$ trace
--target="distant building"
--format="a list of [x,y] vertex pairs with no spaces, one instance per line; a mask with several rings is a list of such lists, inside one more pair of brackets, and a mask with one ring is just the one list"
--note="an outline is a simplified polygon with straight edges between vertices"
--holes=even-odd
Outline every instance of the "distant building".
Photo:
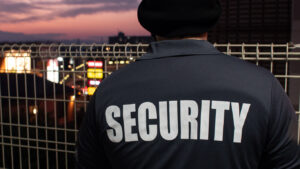
[[[295,44],[300,44],[300,1],[298,0],[294,0],[293,3],[293,11],[292,30],[292,37],[291,41]],[[300,79],[294,78],[290,80],[289,87],[290,91],[289,95],[294,105],[298,104],[299,105],[299,109],[298,109],[300,112],[300,87],[299,89],[300,83]],[[289,68],[290,74],[300,74],[300,62],[291,62]],[[300,50],[300,45],[296,45],[299,47],[293,51],[295,51],[299,52]],[[298,103],[295,101],[298,100]]]
[[12,50],[8,50],[1,52],[0,53],[0,73],[19,73],[17,74],[26,73],[24,72],[29,73],[31,72],[31,50],[16,50],[10,49]]
[[109,41],[110,44],[116,44],[114,43],[122,44],[131,43],[133,44],[142,43],[146,44],[154,41],[154,39],[150,36],[124,36],[126,35],[122,32],[119,32],[117,36],[110,36],[108,41]]
[[[299,0],[228,0],[220,0],[223,10],[222,15],[218,23],[215,27],[209,34],[209,41],[219,43],[285,43],[290,42],[295,39],[295,33],[299,33],[299,29],[295,29],[293,25],[300,24],[294,19],[299,19],[299,15],[293,18],[293,8],[295,13],[300,11],[294,6],[300,3]],[[121,31],[117,36],[109,37],[109,43],[148,43],[154,40],[149,36],[126,36]]]
[[293,43],[297,43],[300,44],[300,9],[299,11],[300,7],[300,1],[298,0],[294,0],[293,3],[293,15],[292,19],[293,17],[292,28],[292,41]]
[[[294,44],[300,43],[300,0],[220,0],[223,10],[222,15],[218,23],[214,29],[209,32],[209,41],[219,43],[237,43],[235,44],[246,43],[281,44],[289,43]],[[285,63],[278,61],[273,61],[272,63],[276,74],[285,74],[286,68],[290,74],[300,74],[299,62],[292,62],[288,63],[288,67]],[[299,96],[300,90],[298,86],[300,85],[300,80],[296,78],[288,79],[289,84],[287,88],[290,97],[293,101],[293,105],[298,105],[297,100],[299,100]],[[259,61],[259,66],[270,67],[270,63]],[[279,78],[280,84],[285,84],[285,78]],[[286,52],[286,48],[281,48],[282,52]],[[299,48],[293,51],[299,51]]]
[[222,15],[219,22],[214,29],[209,35],[209,39],[211,42],[224,43],[285,43],[292,41],[292,12],[293,4],[292,0],[227,0],[223,0],[219,2],[221,2],[223,10]]

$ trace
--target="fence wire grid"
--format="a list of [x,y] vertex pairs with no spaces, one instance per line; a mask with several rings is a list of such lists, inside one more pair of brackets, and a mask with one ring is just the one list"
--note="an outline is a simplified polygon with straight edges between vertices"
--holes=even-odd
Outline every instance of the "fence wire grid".
[[[69,45],[63,44],[15,44],[13,45],[0,45],[0,164],[0,168],[8,169],[69,169],[74,168],[75,154],[75,145],[77,138],[77,133],[82,119],[87,108],[87,102],[100,82],[113,72],[134,61],[147,52],[148,44],[73,44]],[[226,54],[232,55],[266,68],[271,71],[280,82],[292,101],[294,107],[298,114],[300,109],[300,46],[291,44],[214,44],[215,47]]]

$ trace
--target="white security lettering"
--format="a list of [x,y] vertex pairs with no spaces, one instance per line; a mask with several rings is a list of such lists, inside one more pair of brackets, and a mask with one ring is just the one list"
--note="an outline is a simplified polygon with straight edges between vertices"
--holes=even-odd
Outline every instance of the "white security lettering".
[[235,130],[234,128],[234,135],[233,142],[236,143],[241,143],[242,139],[242,133],[244,124],[250,107],[250,104],[243,103],[241,111],[240,113],[239,103],[232,102],[231,104],[233,116]]
[[180,110],[181,134],[181,139],[192,139],[196,140],[197,138],[198,130],[197,116],[198,118],[198,106],[196,102],[192,100],[182,100],[184,101],[180,101]]
[[210,109],[210,101],[206,100],[204,100],[202,101],[201,110],[201,114],[200,131],[200,139],[203,140],[208,140],[209,138],[209,119],[210,115],[209,117]]
[[[144,102],[139,105],[133,104],[124,104],[121,110],[117,105],[112,105],[106,108],[105,113],[105,117],[108,127],[106,131],[109,140],[114,143],[120,143],[121,141],[130,142],[135,142],[140,140],[145,141],[154,141],[160,134],[160,138],[169,141],[177,139],[204,140],[224,141],[224,133],[229,133],[233,132],[233,143],[242,143],[243,131],[245,134],[246,119],[250,110],[251,104],[225,101],[205,100],[201,100],[200,107],[201,105],[201,110],[199,110],[198,103],[194,100],[180,100],[178,101],[159,101],[157,106],[151,102]],[[231,114],[226,115],[225,112],[231,110],[233,119],[225,122],[225,117]],[[211,119],[211,112],[215,112],[215,119]],[[210,138],[210,134],[214,130],[214,138]],[[216,126],[212,129],[210,129],[212,125]],[[123,123],[119,121],[123,119]],[[225,125],[226,127],[225,132],[224,131]]]
[[223,137],[224,123],[224,118],[225,110],[229,110],[230,108],[230,102],[220,101],[212,101],[212,109],[215,109],[216,111],[215,129],[215,133],[214,140],[217,141],[223,141]]
[[155,139],[157,135],[157,125],[148,125],[149,127],[149,134],[147,131],[147,113],[148,111],[149,119],[157,119],[157,113],[156,108],[154,104],[150,102],[145,102],[140,105],[138,109],[138,119],[139,133],[141,138],[145,141],[151,141]]
[[108,107],[105,112],[106,120],[107,123],[109,127],[113,128],[107,130],[107,135],[110,140],[115,143],[118,143],[122,141],[123,137],[122,126],[113,118],[116,117],[120,117],[120,108],[117,106],[113,106],[115,105]]
[[177,101],[169,101],[169,119],[168,116],[168,111],[167,102],[165,101],[163,102],[159,102],[159,117],[160,131],[161,137],[168,141],[173,140],[177,137],[178,133],[178,107]]
[[131,104],[127,105],[123,105],[123,116],[124,126],[125,142],[139,141],[138,140],[137,133],[132,133],[132,127],[135,126],[136,126],[136,120],[132,118],[131,113],[136,111],[136,105],[134,104]]

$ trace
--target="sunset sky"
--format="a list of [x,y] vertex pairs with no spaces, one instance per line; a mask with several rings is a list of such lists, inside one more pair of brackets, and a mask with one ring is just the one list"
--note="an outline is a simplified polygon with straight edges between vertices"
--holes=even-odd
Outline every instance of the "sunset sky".
[[22,39],[57,39],[79,39],[94,40],[104,36],[116,35],[120,31],[124,32],[127,35],[149,35],[138,23],[136,11],[140,0],[0,0],[0,42],[8,38],[15,39],[18,35]]

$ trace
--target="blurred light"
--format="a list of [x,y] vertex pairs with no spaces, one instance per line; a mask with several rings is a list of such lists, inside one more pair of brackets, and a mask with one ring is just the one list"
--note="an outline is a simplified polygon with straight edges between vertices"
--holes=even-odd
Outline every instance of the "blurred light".
[[112,61],[109,61],[108,64],[111,65],[115,62]]
[[67,118],[69,120],[74,118],[74,109],[75,101],[74,103],[75,99],[75,95],[71,96],[70,97],[70,102],[68,103]]
[[5,57],[5,68],[6,72],[10,72],[23,73],[31,70],[31,58],[29,57],[12,57],[8,55],[6,55],[10,57]]
[[106,51],[109,51],[110,49],[110,47],[106,47]]
[[103,69],[87,69],[87,77],[93,79],[102,79],[103,77]]
[[84,67],[84,64],[80,64],[80,65],[75,67],[76,70],[81,68]]
[[93,95],[97,88],[98,87],[88,87],[88,90],[87,88],[88,95]]
[[88,91],[87,93],[88,89],[89,88],[85,87],[83,89],[82,87],[82,92],[84,95],[88,95]]
[[6,70],[10,71],[13,70],[14,70],[16,63],[16,58],[14,57],[6,57],[5,60],[6,66]]
[[64,61],[63,57],[59,57],[58,56],[57,61],[62,62]]
[[58,83],[63,84],[64,82],[65,81],[71,76],[69,74],[67,75]]
[[130,64],[130,61],[126,61],[126,64]]
[[33,114],[36,115],[38,111],[36,107],[33,109]]
[[133,60],[133,57],[130,57],[130,60]]
[[69,64],[74,64],[74,59],[72,57],[69,62]]
[[30,107],[29,105],[29,110],[31,114],[36,115],[37,115],[38,111],[38,107],[33,105],[31,105]]
[[55,83],[59,83],[59,68],[57,59],[50,59],[49,61],[48,59],[47,66],[47,80],[48,80]]
[[92,86],[97,86],[102,82],[99,80],[89,80],[89,85]]
[[119,64],[119,61],[116,61],[113,63],[118,64]]
[[68,65],[68,68],[71,69],[72,67],[72,65]]
[[88,61],[87,63],[89,68],[90,67],[94,68],[94,67],[98,68],[102,68],[103,66],[103,62],[101,61]]
[[125,61],[121,60],[123,61],[120,61],[120,64],[125,64]]

